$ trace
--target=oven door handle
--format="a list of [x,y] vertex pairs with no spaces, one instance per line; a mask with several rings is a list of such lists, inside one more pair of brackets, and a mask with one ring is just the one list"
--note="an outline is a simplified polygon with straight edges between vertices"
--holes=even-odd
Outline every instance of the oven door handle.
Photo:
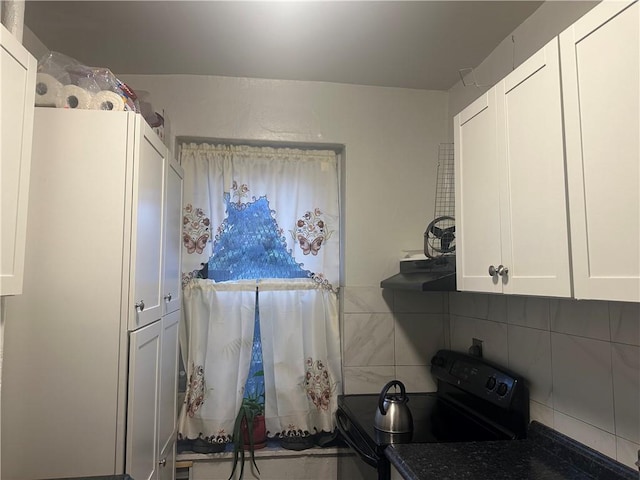
[[346,443],[368,464],[377,469],[380,460],[373,455],[366,452],[356,444],[356,440],[351,435],[359,437],[360,442],[366,446],[366,442],[355,428],[348,432],[343,422],[346,418],[346,414],[341,410],[337,409],[335,414],[337,427]]

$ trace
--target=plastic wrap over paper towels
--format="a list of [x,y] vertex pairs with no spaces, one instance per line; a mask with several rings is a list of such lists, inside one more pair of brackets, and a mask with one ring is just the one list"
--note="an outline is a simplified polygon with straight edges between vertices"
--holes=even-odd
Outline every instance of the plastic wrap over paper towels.
[[[107,68],[87,66],[70,57],[60,53],[51,51],[40,59],[38,63],[38,73],[47,75],[61,84],[63,89],[69,87],[66,95],[62,93],[56,97],[56,102],[52,104],[35,102],[39,106],[55,106],[59,108],[76,108],[140,112],[139,104],[135,92],[119,79]],[[95,95],[100,95],[100,100],[90,101]]]
[[125,102],[122,96],[114,92],[107,90],[102,90],[94,95],[89,108],[95,110],[121,111],[125,111]]
[[52,76],[45,73],[37,73],[36,78],[35,106],[55,106],[59,95],[63,87],[62,83]]
[[56,105],[57,108],[82,109],[89,109],[93,96],[91,93],[75,85],[64,85],[57,96]]

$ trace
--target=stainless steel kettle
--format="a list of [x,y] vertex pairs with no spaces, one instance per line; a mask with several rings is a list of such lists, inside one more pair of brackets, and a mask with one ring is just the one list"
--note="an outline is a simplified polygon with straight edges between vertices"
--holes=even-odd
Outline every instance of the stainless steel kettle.
[[[379,397],[378,408],[375,416],[374,427],[378,430],[389,433],[411,433],[413,429],[413,421],[411,413],[407,404],[408,400],[405,387],[403,383],[397,380],[392,380],[385,385],[382,390]],[[387,391],[394,386],[400,387],[400,394],[391,394]]]

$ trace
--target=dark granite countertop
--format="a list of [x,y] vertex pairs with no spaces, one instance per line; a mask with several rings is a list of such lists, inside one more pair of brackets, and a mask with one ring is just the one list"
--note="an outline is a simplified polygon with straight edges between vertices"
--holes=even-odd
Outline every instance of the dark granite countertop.
[[75,477],[68,477],[56,479],[49,479],[52,480],[134,480],[127,474],[120,474],[118,475],[95,476]]
[[528,438],[523,440],[457,443],[395,444],[385,450],[386,456],[405,479],[412,480],[521,480],[576,480],[580,479],[625,480],[640,480],[640,473],[613,460],[537,422],[532,422],[529,429]]

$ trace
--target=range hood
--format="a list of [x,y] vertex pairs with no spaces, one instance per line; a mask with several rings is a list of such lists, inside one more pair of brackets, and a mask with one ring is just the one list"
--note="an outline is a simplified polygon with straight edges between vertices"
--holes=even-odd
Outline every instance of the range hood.
[[414,258],[402,259],[400,262],[400,273],[381,281],[380,285],[382,288],[402,290],[419,291],[456,291],[455,254],[434,258]]

